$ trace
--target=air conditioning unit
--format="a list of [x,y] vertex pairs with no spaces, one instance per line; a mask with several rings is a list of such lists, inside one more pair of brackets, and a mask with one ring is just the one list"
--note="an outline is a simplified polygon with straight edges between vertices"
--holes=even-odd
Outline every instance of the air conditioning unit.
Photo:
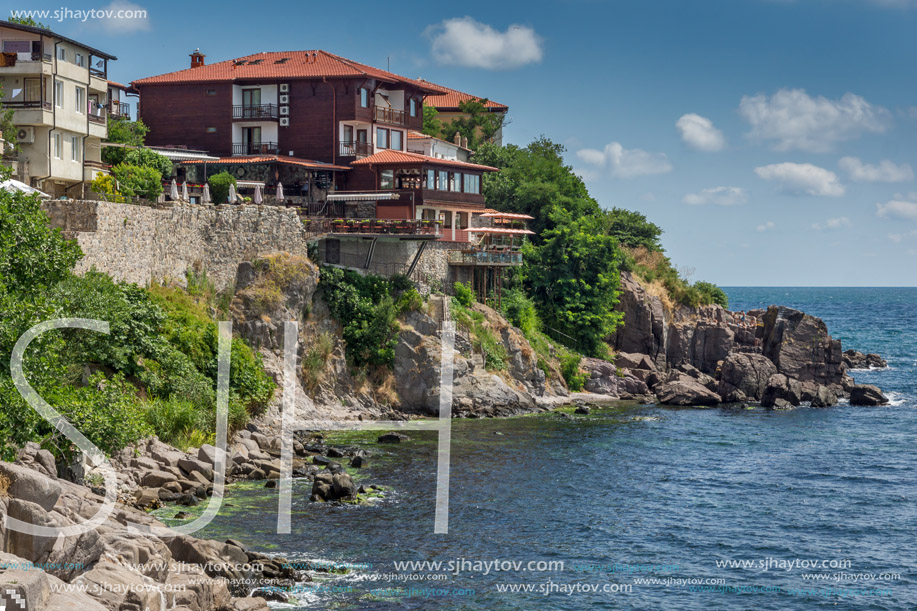
[[279,92],[282,93],[288,93],[289,89],[289,84],[285,83],[279,85]]
[[289,114],[289,106],[281,105],[279,108],[279,114],[282,116],[288,116]]
[[289,127],[290,123],[289,122],[289,117],[281,117],[279,120],[279,125],[282,127]]
[[281,94],[283,95],[279,95],[279,103],[283,105],[289,104],[289,95],[287,94]]
[[35,131],[34,127],[20,127],[17,132],[17,141],[20,143],[34,143],[35,139]]

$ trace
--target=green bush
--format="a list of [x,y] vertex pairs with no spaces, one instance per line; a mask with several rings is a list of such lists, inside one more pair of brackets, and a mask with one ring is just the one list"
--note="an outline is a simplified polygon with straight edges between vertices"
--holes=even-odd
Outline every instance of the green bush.
[[226,171],[210,176],[208,182],[210,187],[212,200],[216,204],[223,204],[228,202],[230,185],[237,186],[236,178]]
[[526,296],[524,292],[518,289],[509,289],[504,291],[502,299],[502,312],[509,322],[520,329],[526,337],[530,336],[533,332],[540,330],[540,322],[534,302]]
[[162,177],[159,171],[153,168],[122,163],[113,167],[111,172],[118,182],[118,191],[126,197],[140,197],[151,201],[156,200],[163,191],[161,182]]
[[113,176],[105,174],[98,174],[93,180],[90,187],[91,191],[102,196],[105,201],[123,203],[126,199],[117,191],[117,182]]
[[169,178],[172,174],[172,163],[167,157],[147,148],[139,148],[137,149],[127,149],[121,162],[125,164],[155,169],[160,175],[160,180],[164,178]]
[[580,370],[579,366],[581,361],[581,356],[574,353],[569,353],[561,358],[561,371],[565,381],[570,391],[576,392],[581,391],[585,383],[586,377]]
[[701,301],[705,304],[714,304],[719,305],[724,308],[728,308],[728,297],[724,291],[719,287],[712,283],[701,281],[694,283],[694,288],[700,293]]
[[470,307],[474,302],[474,294],[471,288],[466,284],[456,282],[454,285],[455,298],[459,304],[465,307]]
[[409,311],[419,311],[423,306],[423,299],[419,292],[414,288],[412,287],[401,294],[396,305],[396,309],[399,315]]

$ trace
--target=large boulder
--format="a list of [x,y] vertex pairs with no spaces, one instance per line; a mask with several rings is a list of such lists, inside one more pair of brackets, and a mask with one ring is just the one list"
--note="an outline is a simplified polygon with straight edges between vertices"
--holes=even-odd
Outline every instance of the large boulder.
[[712,406],[720,403],[720,396],[706,387],[696,380],[687,376],[677,376],[668,381],[660,383],[654,390],[656,394],[658,402],[665,405],[694,406]]
[[621,295],[616,309],[623,314],[623,323],[610,338],[610,342],[616,352],[636,353],[648,355],[660,371],[666,369],[666,348],[668,341],[669,323],[664,305],[659,297],[649,294],[631,273],[624,271],[621,275]]
[[820,319],[790,308],[770,306],[763,318],[763,354],[775,364],[779,373],[801,381],[813,381],[819,384],[828,385],[842,383],[845,367],[843,362],[840,341],[832,339],[824,322]]
[[890,401],[882,392],[879,388],[873,385],[863,384],[859,384],[854,386],[850,392],[849,400],[851,405],[862,406],[874,406],[887,405]]
[[36,504],[46,511],[50,511],[56,503],[62,492],[60,484],[49,477],[35,470],[23,466],[0,461],[0,475],[8,479],[10,483],[7,492],[10,497]]
[[866,354],[852,349],[844,351],[842,359],[848,369],[882,369],[887,367],[887,361],[877,354],[872,353]]
[[795,407],[801,405],[803,398],[803,391],[801,383],[797,380],[780,373],[771,375],[768,379],[762,394],[761,405],[765,407],[772,407],[785,408],[791,406]]
[[724,402],[740,402],[748,400],[761,400],[768,380],[771,376],[777,373],[777,368],[770,359],[759,354],[749,353],[734,353],[726,357],[721,367],[718,391]]
[[620,352],[615,355],[614,361],[614,365],[619,368],[626,369],[638,369],[655,371],[657,368],[655,364],[648,355],[624,352]]

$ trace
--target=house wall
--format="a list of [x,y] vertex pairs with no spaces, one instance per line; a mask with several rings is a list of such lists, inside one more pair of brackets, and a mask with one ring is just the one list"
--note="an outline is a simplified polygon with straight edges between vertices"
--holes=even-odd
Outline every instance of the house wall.
[[[195,83],[195,84],[149,85],[142,87],[138,115],[150,129],[145,142],[150,146],[168,146],[183,145],[193,149],[205,150],[216,156],[228,156],[232,154],[232,85],[228,83]],[[215,90],[215,95],[206,95],[209,89]],[[206,128],[215,128],[216,132],[208,132]]]
[[61,229],[68,238],[76,239],[85,255],[75,267],[78,274],[94,267],[118,280],[147,285],[153,280],[170,279],[184,283],[186,270],[199,263],[219,290],[230,286],[234,280],[238,264],[264,254],[284,252],[307,256],[304,228],[295,211],[271,206],[201,206],[181,205],[158,207],[91,201],[46,201],[42,205],[53,226]]

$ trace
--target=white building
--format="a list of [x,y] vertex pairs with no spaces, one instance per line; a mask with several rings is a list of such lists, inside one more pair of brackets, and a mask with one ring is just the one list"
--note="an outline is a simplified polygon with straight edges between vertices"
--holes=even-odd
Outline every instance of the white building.
[[12,164],[18,179],[56,197],[62,196],[81,197],[96,174],[107,172],[101,161],[101,144],[107,135],[108,97],[107,65],[113,56],[43,28],[0,21],[0,84],[3,90],[2,106],[14,111],[13,120],[20,149]]

